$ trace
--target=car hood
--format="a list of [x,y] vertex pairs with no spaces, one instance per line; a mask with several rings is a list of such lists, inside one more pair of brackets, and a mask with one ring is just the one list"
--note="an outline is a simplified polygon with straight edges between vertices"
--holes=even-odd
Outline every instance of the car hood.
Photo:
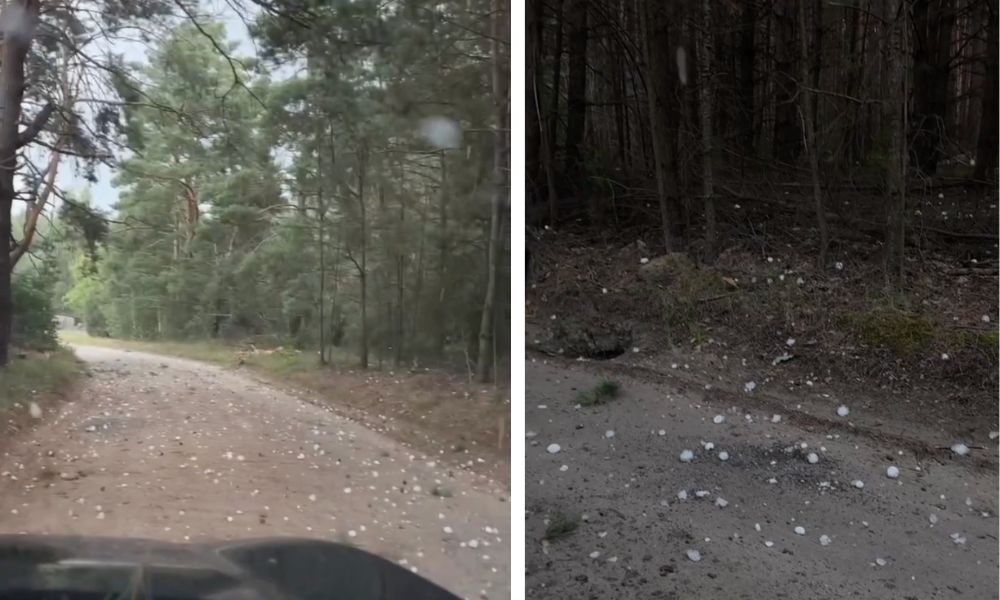
[[0,594],[1,598],[81,600],[116,598],[137,598],[158,600],[229,599],[350,600],[453,600],[457,598],[442,588],[381,557],[347,545],[309,539],[289,538],[265,538],[230,542],[182,544],[142,539],[68,536],[0,535]]

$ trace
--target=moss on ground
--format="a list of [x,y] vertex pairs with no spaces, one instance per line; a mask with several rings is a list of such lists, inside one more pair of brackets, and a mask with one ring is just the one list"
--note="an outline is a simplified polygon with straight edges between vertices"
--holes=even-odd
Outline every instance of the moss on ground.
[[932,321],[922,316],[889,306],[878,306],[864,312],[843,314],[842,325],[864,343],[871,346],[887,348],[902,357],[909,357],[929,348],[940,334]]

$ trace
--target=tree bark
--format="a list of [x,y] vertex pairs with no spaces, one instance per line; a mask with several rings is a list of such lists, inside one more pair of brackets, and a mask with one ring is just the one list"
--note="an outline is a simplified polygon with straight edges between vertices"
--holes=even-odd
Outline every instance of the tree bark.
[[525,48],[526,64],[525,68],[526,88],[525,158],[527,183],[527,202],[534,205],[541,200],[543,186],[541,176],[542,115],[539,109],[541,93],[541,75],[543,64],[541,58],[543,51],[543,22],[544,4],[543,0],[528,0],[526,9]]
[[567,17],[567,23],[569,27],[569,55],[568,64],[569,68],[567,90],[567,126],[566,131],[564,175],[571,181],[576,178],[582,157],[580,146],[583,141],[586,123],[587,105],[587,79],[588,19],[588,10],[589,0],[571,0]]
[[773,153],[775,158],[789,162],[793,161],[801,154],[802,134],[799,117],[795,108],[795,82],[798,78],[794,67],[797,58],[795,48],[796,29],[794,12],[799,2],[795,0],[779,0],[774,6],[775,36],[775,101]]
[[890,289],[903,290],[905,234],[905,178],[907,158],[905,117],[906,113],[906,92],[904,68],[906,25],[906,0],[899,0],[892,3],[886,19],[889,23],[887,54],[887,72],[885,107],[885,118],[890,130],[889,156],[886,162],[886,179],[887,207],[885,241],[885,273],[886,287]]
[[701,28],[699,34],[699,109],[701,125],[702,189],[706,224],[704,257],[707,262],[714,261],[717,243],[716,216],[714,203],[712,151],[713,141],[713,116],[714,94],[712,79],[712,55],[713,49],[711,25],[712,21],[711,0],[701,0]]
[[18,129],[25,86],[25,60],[32,43],[39,16],[40,4],[39,0],[10,0],[0,12],[0,27],[3,31],[3,41],[0,45],[0,239],[2,243],[0,254],[0,369],[8,364],[13,321],[12,279],[13,263],[11,254],[12,226],[12,209],[16,191],[14,182],[17,166],[17,153],[21,139]]
[[755,137],[754,126],[754,101],[755,33],[757,12],[756,0],[746,0],[744,4],[739,43],[740,53],[739,62],[739,97],[741,106],[739,114],[742,119],[742,136],[741,145],[744,154],[754,155],[755,151],[754,141]]
[[998,88],[1000,84],[998,77],[998,48],[1000,41],[998,34],[998,20],[1000,13],[997,0],[990,0],[988,7],[988,39],[986,55],[987,74],[984,83],[982,102],[982,119],[978,135],[975,172],[974,177],[979,180],[988,180],[992,172],[997,166],[998,141],[998,113],[1000,109],[998,105]]
[[670,134],[665,122],[665,112],[662,103],[666,101],[664,77],[669,71],[662,62],[671,54],[666,38],[666,23],[662,16],[662,6],[657,3],[647,2],[644,10],[645,32],[645,78],[654,166],[662,233],[665,252],[670,252],[674,250],[676,229],[679,222],[679,211],[677,205],[677,181],[672,166]]
[[487,382],[491,379],[493,360],[493,349],[496,289],[497,285],[501,223],[504,194],[504,174],[506,150],[507,94],[501,49],[500,38],[504,30],[503,22],[506,9],[504,0],[492,0],[491,7],[493,15],[491,37],[492,63],[492,81],[496,127],[494,132],[492,173],[493,187],[491,202],[490,231],[487,252],[487,283],[479,327],[476,375],[479,382]]
[[952,32],[955,21],[955,12],[954,0],[915,0],[912,5],[913,15],[913,110],[910,120],[911,130],[909,134],[917,167],[926,174],[933,174],[942,156],[942,142],[946,135],[946,119],[948,111]]
[[813,194],[813,201],[817,225],[820,237],[817,258],[817,264],[819,271],[825,268],[829,243],[829,236],[823,203],[818,161],[818,150],[816,143],[814,105],[813,97],[817,93],[806,90],[806,85],[809,81],[808,50],[806,21],[805,12],[807,3],[799,2],[798,12],[801,58],[799,62],[800,87],[799,94],[800,108],[803,114],[805,141],[805,147],[809,162]]

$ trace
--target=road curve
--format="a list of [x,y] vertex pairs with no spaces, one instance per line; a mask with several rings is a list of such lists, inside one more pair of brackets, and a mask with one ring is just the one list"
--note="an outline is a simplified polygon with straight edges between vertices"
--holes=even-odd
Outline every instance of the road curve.
[[326,409],[233,371],[189,360],[108,348],[76,347],[77,355],[89,364],[91,374],[76,397],[44,413],[38,427],[9,442],[0,458],[0,532],[49,533],[139,537],[175,541],[222,540],[270,536],[301,536],[348,542],[396,561],[465,598],[510,598],[509,490],[496,488],[467,472],[452,469]]

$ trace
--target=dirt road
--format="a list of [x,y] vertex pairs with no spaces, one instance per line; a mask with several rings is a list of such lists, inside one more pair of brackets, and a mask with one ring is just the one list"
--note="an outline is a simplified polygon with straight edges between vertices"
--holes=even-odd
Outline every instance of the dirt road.
[[395,560],[465,598],[510,598],[509,489],[493,489],[472,474],[447,467],[321,407],[234,372],[192,361],[106,348],[79,347],[77,353],[93,371],[77,398],[43,414],[39,426],[7,444],[0,458],[0,532],[50,533],[142,537],[174,541],[260,537],[276,535],[314,537],[350,543]]
[[[620,378],[624,392],[620,398],[596,407],[577,407],[576,393],[593,387],[600,379],[587,365],[547,364],[540,359],[527,361],[526,464],[527,597],[534,600],[553,598],[782,598],[797,599],[870,598],[910,600],[997,598],[998,573],[996,441],[962,459],[945,450],[928,459],[837,428],[800,428],[767,412],[705,403],[704,393]],[[577,526],[574,532],[543,542],[553,517],[560,513]],[[974,460],[992,457],[993,469],[974,466]],[[885,475],[890,464],[901,470],[897,480]],[[691,463],[679,460],[684,449],[694,452]]]

